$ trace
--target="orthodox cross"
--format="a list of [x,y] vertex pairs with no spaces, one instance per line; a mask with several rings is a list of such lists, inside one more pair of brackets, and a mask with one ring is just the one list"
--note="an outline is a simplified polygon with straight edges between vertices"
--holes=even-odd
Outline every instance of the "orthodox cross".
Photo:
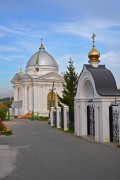
[[95,36],[97,36],[93,33],[92,37],[93,41],[93,47],[95,47]]
[[53,94],[56,88],[54,86],[54,80],[53,82],[52,89],[50,89],[51,94],[51,98],[50,107],[54,106],[53,105]]
[[53,82],[52,89],[50,89],[48,90],[52,93],[51,94],[50,106],[49,109],[50,107],[49,112],[49,117],[50,119],[50,114],[51,108],[53,105],[53,95],[54,91],[56,88],[54,86],[54,80]]
[[42,40],[43,40],[41,37],[41,43],[42,45]]

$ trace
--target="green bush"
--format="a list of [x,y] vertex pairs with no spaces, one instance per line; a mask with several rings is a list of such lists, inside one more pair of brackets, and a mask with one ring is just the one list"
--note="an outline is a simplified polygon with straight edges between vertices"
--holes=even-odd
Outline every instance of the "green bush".
[[6,135],[7,136],[12,135],[12,131],[10,130],[8,131],[1,132],[2,135]]
[[48,117],[40,116],[38,120],[43,121],[47,121],[49,118]]
[[3,131],[4,129],[4,125],[3,127],[0,123],[0,131]]
[[6,112],[2,110],[0,110],[0,118],[1,120],[5,120],[6,114]]

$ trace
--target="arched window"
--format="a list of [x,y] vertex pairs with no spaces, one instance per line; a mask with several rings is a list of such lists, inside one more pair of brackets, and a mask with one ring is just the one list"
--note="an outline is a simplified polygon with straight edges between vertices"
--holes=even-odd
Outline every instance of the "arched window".
[[56,107],[57,105],[57,96],[54,92],[50,92],[47,97],[47,109],[50,110],[50,107]]

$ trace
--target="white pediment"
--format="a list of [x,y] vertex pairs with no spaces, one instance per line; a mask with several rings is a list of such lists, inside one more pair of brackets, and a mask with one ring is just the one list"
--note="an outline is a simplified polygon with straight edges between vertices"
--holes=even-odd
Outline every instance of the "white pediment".
[[27,80],[31,78],[26,74],[22,74],[22,75],[18,73],[16,73],[16,74],[11,81],[11,83],[14,83],[12,84],[17,83],[21,83],[21,82],[26,80],[27,78]]
[[52,72],[53,73],[49,73],[39,77],[38,79],[41,80],[50,80],[63,81],[63,77],[60,75],[56,73]]

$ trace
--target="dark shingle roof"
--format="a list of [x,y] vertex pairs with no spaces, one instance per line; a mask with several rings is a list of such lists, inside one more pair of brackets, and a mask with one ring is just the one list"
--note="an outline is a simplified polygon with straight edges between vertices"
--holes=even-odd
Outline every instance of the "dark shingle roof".
[[116,82],[113,75],[110,70],[106,69],[105,65],[99,65],[98,67],[94,67],[91,65],[85,65],[86,69],[92,74],[95,84],[97,93],[102,96],[120,96],[120,94],[117,89]]

